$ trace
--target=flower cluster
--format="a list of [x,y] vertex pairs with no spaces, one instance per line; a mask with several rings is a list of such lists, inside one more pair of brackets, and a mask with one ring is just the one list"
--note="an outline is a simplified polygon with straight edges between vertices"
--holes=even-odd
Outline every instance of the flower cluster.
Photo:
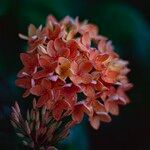
[[31,95],[38,97],[36,107],[40,108],[44,107],[52,112],[52,116],[57,122],[67,116],[71,116],[72,120],[77,123],[80,123],[86,113],[93,128],[98,129],[101,122],[110,122],[111,120],[110,114],[115,115],[119,115],[119,105],[125,105],[129,103],[129,100],[125,92],[131,88],[132,84],[129,83],[126,75],[130,71],[127,67],[128,62],[121,59],[119,57],[114,51],[111,42],[106,37],[99,35],[97,26],[87,23],[87,21],[79,22],[78,17],[74,20],[67,16],[59,22],[52,16],[51,15],[47,17],[45,28],[41,26],[38,28],[31,24],[28,29],[28,36],[20,35],[21,38],[28,40],[28,48],[26,53],[22,53],[19,55],[24,66],[18,74],[18,78],[16,81],[16,85],[25,89],[24,97]]

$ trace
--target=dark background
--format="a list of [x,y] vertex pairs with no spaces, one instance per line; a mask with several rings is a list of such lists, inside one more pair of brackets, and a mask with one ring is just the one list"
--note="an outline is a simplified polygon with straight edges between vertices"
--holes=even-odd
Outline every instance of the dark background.
[[131,71],[129,75],[130,81],[134,84],[134,88],[128,93],[131,99],[131,103],[126,107],[122,107],[118,117],[113,117],[113,121],[108,124],[102,124],[101,128],[97,131],[91,128],[85,118],[84,122],[73,129],[70,137],[59,145],[60,150],[111,150],[150,150],[150,73],[150,14],[148,0],[123,0],[125,1],[117,0],[102,0],[104,1],[96,0],[0,0],[0,149],[5,150],[20,150],[27,149],[20,144],[20,140],[16,137],[14,130],[10,124],[9,117],[11,110],[11,106],[16,99],[22,106],[22,109],[25,110],[25,100],[21,99],[22,90],[21,90],[15,86],[14,82],[17,73],[22,66],[19,58],[19,54],[24,51],[27,43],[18,38],[18,32],[27,34],[27,27],[31,22],[37,26],[44,23],[47,15],[52,14],[59,19],[67,15],[74,17],[79,15],[81,20],[88,19],[89,21],[98,25],[100,29],[100,34],[107,36],[112,40],[117,52],[119,53],[122,58],[130,61],[130,65]]

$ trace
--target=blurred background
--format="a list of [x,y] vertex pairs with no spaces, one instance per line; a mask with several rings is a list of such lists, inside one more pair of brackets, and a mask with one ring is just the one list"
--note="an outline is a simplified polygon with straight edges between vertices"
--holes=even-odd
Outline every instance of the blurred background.
[[122,107],[118,117],[113,117],[113,121],[108,124],[102,124],[101,128],[97,131],[91,128],[86,120],[81,124],[75,127],[72,131],[68,139],[59,144],[60,150],[108,150],[150,150],[150,10],[147,0],[138,1],[136,0],[58,0],[0,0],[0,149],[5,150],[22,150],[26,149],[20,142],[15,134],[14,130],[10,124],[9,117],[11,110],[11,106],[16,99],[22,105],[24,110],[25,104],[21,97],[22,90],[16,87],[14,83],[17,73],[22,66],[18,55],[26,49],[26,41],[21,40],[17,37],[19,32],[27,34],[27,27],[31,22],[37,26],[45,23],[45,19],[48,14],[52,14],[59,19],[67,15],[69,15],[73,17],[80,16],[80,20],[87,19],[91,22],[96,24],[99,26],[101,34],[107,36],[112,40],[116,50],[122,58],[131,61],[129,66],[132,70],[129,75],[130,81],[134,84],[134,88],[128,93],[131,99],[131,103],[126,107]]

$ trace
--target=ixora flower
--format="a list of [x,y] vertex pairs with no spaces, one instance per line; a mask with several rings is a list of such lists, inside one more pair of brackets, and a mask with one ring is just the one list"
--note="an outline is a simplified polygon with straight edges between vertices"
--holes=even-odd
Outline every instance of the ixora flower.
[[16,129],[17,135],[23,138],[23,143],[35,149],[41,148],[49,150],[55,149],[55,144],[66,137],[68,135],[69,131],[75,124],[80,123],[85,115],[88,116],[90,124],[94,129],[98,129],[101,122],[110,122],[111,118],[110,114],[115,115],[119,115],[119,105],[125,105],[129,103],[129,99],[125,92],[131,88],[132,84],[128,82],[127,73],[130,71],[127,67],[128,62],[121,59],[114,51],[114,49],[110,41],[105,37],[98,34],[98,27],[92,24],[87,23],[87,21],[79,22],[78,17],[74,20],[68,16],[58,22],[52,15],[47,17],[46,25],[43,27],[41,26],[37,28],[33,25],[30,25],[28,29],[28,36],[19,34],[20,37],[28,41],[28,48],[26,52],[19,55],[23,64],[23,68],[18,74],[18,78],[16,81],[16,85],[25,89],[26,90],[23,97],[27,97],[32,94],[34,98],[33,102],[33,106],[30,111],[27,111],[27,118],[23,119],[17,102],[13,108],[12,117],[12,124]]

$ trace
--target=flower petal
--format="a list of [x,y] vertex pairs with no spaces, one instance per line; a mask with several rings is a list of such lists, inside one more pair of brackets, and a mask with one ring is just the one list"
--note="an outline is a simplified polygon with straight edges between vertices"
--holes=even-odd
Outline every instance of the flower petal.
[[72,75],[71,77],[70,75],[70,80],[76,85],[78,85],[82,83],[82,78],[80,76]]
[[35,35],[36,34],[36,30],[37,30],[35,26],[32,24],[30,24],[28,28],[28,36],[30,37]]
[[78,71],[78,65],[74,60],[71,64],[70,69],[72,73],[76,75]]
[[75,96],[76,93],[80,91],[79,87],[78,87],[73,84],[72,83],[70,87],[64,86],[62,89],[61,93],[67,98],[70,97],[68,98],[72,97],[71,98]]
[[77,103],[74,107],[72,115],[73,120],[78,122],[78,123],[82,121],[84,114],[85,113],[90,116],[91,116],[92,112],[91,108],[86,105],[84,101],[81,101]]
[[101,78],[103,78],[101,79],[108,83],[115,83],[118,75],[119,73],[115,71],[107,70],[109,71],[107,71],[103,74]]
[[109,55],[107,54],[99,54],[96,58],[96,60],[94,61],[99,62],[101,63],[105,61],[109,58]]
[[47,76],[49,72],[44,70],[42,70],[33,74],[33,79],[39,79]]
[[37,85],[33,87],[30,89],[30,91],[33,95],[40,96],[43,92],[44,89],[43,89],[41,85]]
[[29,96],[30,94],[30,90],[28,89],[24,92],[23,97],[24,98],[25,98]]
[[66,48],[66,44],[62,39],[56,38],[58,39],[55,39],[54,43],[54,47],[59,54],[63,48],[64,50]]
[[54,48],[54,42],[52,40],[48,42],[47,47],[47,52],[50,57],[56,57],[57,55],[56,50]]
[[100,120],[98,116],[92,116],[94,117],[90,117],[89,120],[92,127],[97,130],[98,128],[99,130],[100,124]]
[[91,43],[91,38],[90,40],[89,32],[85,32],[87,33],[84,33],[82,37],[82,41],[83,45],[87,46],[85,47],[90,47]]
[[87,73],[91,71],[93,67],[91,63],[89,62],[91,61],[84,61],[79,64],[79,68],[78,72],[83,72]]
[[84,84],[80,85],[80,88],[85,95],[89,97],[94,97],[95,96],[95,92],[93,87],[89,85],[82,85]]
[[47,90],[50,90],[52,86],[51,83],[51,81],[47,79],[43,79],[41,83],[42,87]]
[[107,111],[114,115],[118,115],[119,113],[119,107],[117,103],[112,101],[106,101],[105,103],[105,107]]
[[16,85],[23,88],[30,88],[31,86],[31,80],[28,78],[19,78],[21,79],[17,79],[15,82]]
[[109,116],[107,112],[101,112],[99,113],[98,114],[99,118],[100,116],[100,121],[107,122],[108,124],[111,120],[111,117]]
[[58,61],[59,63],[59,64],[55,70],[57,74],[59,74],[61,79],[66,79],[70,74],[70,61],[67,59],[63,57],[59,57]]
[[39,59],[39,63],[41,67],[45,69],[49,69],[51,64],[50,59],[48,56],[43,56],[45,57],[40,57]]
[[78,46],[75,40],[70,40],[68,44],[68,48],[70,49],[70,54],[69,59],[73,60],[77,57],[78,51],[77,51],[79,47]]
[[31,61],[31,58],[29,54],[25,53],[21,53],[20,56],[20,58],[22,62],[24,65],[25,66],[26,66],[30,65]]
[[37,103],[37,107],[41,107],[46,104],[47,101],[50,100],[49,94],[48,93],[43,95],[38,99]]
[[99,112],[105,112],[106,110],[103,104],[101,103],[97,100],[96,99],[93,103],[93,108],[96,113]]
[[62,115],[63,111],[68,109],[70,107],[68,103],[64,100],[61,100],[57,101],[55,105],[52,113],[53,113],[53,117],[58,121],[59,121]]
[[78,122],[78,123],[82,121],[84,114],[83,104],[78,104],[74,106],[74,109],[72,115],[73,120]]
[[83,34],[84,33],[89,32],[90,36],[91,37],[95,37],[98,33],[98,27],[96,25],[90,24],[83,24],[85,25],[81,26],[80,32]]
[[81,79],[81,83],[86,84],[88,84],[92,82],[92,76],[91,75],[87,73],[84,73],[79,76]]

